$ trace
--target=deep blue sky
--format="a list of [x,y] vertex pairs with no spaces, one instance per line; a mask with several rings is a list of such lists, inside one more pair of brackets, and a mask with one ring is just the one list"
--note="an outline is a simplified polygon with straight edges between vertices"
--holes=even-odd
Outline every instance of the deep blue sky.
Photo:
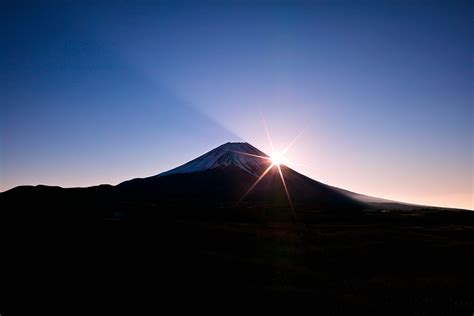
[[167,170],[225,142],[245,140],[269,152],[261,117],[265,117],[276,145],[281,147],[303,129],[302,135],[288,154],[288,158],[299,163],[296,169],[320,181],[363,193],[412,202],[473,208],[473,5],[468,1],[374,1],[274,2],[270,1],[164,2],[36,1],[32,2],[2,1],[0,12],[1,40],[0,61],[0,192],[20,184],[46,184],[66,186],[79,186],[119,182],[130,178],[148,176]]

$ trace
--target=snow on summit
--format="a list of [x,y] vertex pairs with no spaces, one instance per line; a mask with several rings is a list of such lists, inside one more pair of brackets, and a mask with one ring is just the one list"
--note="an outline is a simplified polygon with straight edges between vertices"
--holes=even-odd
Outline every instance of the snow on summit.
[[175,174],[199,172],[211,169],[220,168],[224,168],[230,166],[236,166],[253,175],[259,176],[263,168],[267,167],[270,162],[268,159],[261,158],[256,156],[268,157],[269,156],[246,142],[229,142],[218,147],[195,159],[183,165],[160,174],[157,176],[163,176]]

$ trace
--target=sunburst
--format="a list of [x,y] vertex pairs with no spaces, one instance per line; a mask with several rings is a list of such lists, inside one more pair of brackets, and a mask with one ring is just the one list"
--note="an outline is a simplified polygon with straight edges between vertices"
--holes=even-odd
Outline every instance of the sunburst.
[[302,133],[301,131],[281,152],[275,150],[271,137],[266,124],[265,120],[263,119],[265,130],[272,152],[272,154],[268,157],[246,153],[240,152],[239,153],[263,159],[268,160],[270,164],[250,187],[242,197],[239,202],[243,201],[247,196],[267,174],[271,170],[275,167],[278,171],[290,207],[292,217],[295,221],[296,217],[295,210],[293,204],[285,179],[284,175],[282,171],[281,165],[285,165],[288,163],[288,159],[285,156],[286,152],[290,149]]

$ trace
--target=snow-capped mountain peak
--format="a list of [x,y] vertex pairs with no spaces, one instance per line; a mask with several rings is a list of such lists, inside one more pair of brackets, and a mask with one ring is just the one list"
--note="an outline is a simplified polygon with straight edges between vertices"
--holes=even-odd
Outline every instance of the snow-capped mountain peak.
[[229,166],[233,166],[238,167],[251,174],[258,176],[261,174],[263,168],[267,167],[271,163],[267,155],[253,146],[245,142],[228,142],[187,163],[158,175],[159,177],[173,174],[177,174],[199,172],[211,169],[220,168],[225,168]]

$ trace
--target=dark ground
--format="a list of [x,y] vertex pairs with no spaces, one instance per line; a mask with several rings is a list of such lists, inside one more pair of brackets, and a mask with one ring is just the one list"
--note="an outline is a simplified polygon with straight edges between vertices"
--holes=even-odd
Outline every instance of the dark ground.
[[157,311],[170,307],[176,310],[191,308],[195,311],[217,309],[221,304],[226,306],[221,313],[256,304],[268,310],[285,306],[305,310],[309,305],[313,313],[331,314],[366,313],[407,315],[454,314],[472,315],[474,311],[474,212],[367,213],[352,215],[299,212],[297,222],[289,221],[288,210],[275,208],[223,208],[211,210],[182,209],[149,207],[138,209],[124,209],[107,212],[54,211],[28,210],[21,214],[2,211],[2,315],[17,314],[31,308],[41,314],[45,312],[86,310],[87,314],[104,309],[110,311],[146,308]]

